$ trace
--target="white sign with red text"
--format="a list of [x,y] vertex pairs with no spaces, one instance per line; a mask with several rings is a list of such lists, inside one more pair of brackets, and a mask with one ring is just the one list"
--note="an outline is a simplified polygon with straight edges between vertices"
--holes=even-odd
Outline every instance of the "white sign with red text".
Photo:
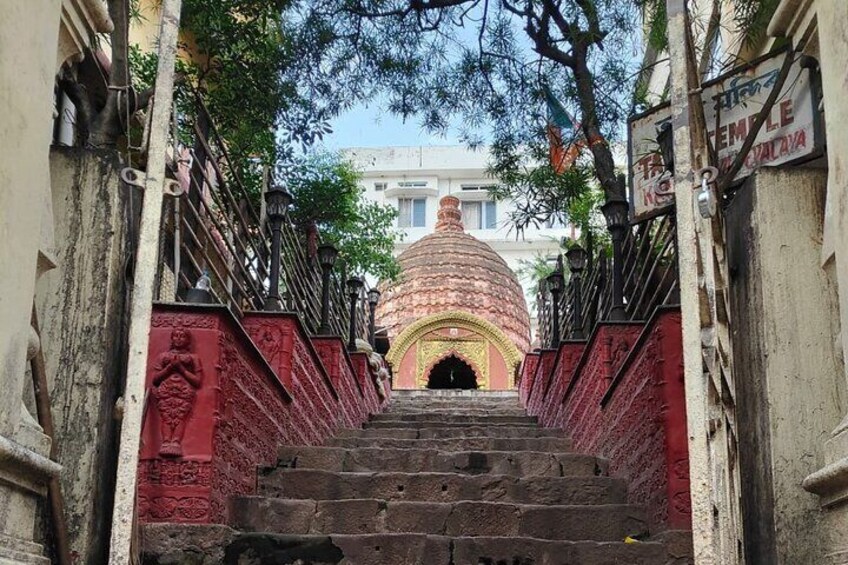
[[[710,142],[716,151],[720,170],[727,171],[735,159],[774,86],[785,55],[781,54],[704,84],[703,95],[706,122]],[[816,142],[816,121],[818,117],[812,95],[810,71],[795,62],[773,106],[735,180],[741,180],[763,165],[777,165],[794,162],[817,153],[820,148]],[[665,169],[656,138],[662,124],[671,120],[671,105],[664,104],[632,119],[629,124],[631,192],[631,205],[634,222],[648,218],[664,210],[674,202],[672,177]]]

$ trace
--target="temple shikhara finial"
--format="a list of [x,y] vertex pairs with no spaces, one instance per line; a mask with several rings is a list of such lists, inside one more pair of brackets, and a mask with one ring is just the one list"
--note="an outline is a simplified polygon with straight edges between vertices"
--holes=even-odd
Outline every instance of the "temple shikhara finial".
[[438,219],[435,227],[435,231],[440,232],[446,232],[450,231],[463,232],[464,228],[462,220],[462,213],[459,207],[459,199],[449,195],[444,197],[440,201],[440,207],[437,214]]

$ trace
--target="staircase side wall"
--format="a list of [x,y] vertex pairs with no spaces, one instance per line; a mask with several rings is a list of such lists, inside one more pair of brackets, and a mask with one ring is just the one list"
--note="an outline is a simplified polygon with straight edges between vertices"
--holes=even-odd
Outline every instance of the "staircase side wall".
[[520,400],[527,408],[528,414],[532,416],[537,415],[538,401],[539,396],[543,394],[539,391],[545,388],[549,380],[555,363],[557,359],[558,351],[554,349],[549,350],[542,350],[539,355],[539,360],[527,381],[523,381],[524,386],[520,390]]
[[536,368],[540,359],[540,352],[536,350],[525,355],[519,370],[519,378],[518,383],[519,395],[523,403],[531,387]]
[[[249,495],[257,493],[257,473],[261,467],[275,464],[280,445],[320,445],[341,427],[360,426],[368,417],[365,401],[350,363],[345,361],[336,387],[296,316],[284,313],[248,314],[240,325],[226,308],[218,306],[160,304],[155,307],[151,330],[146,406],[139,469],[139,512],[142,522],[227,523],[229,498],[234,495]],[[181,346],[181,332],[188,335],[189,347]]]
[[659,310],[648,324],[601,324],[587,343],[562,343],[546,392],[540,390],[538,411],[541,425],[566,429],[577,451],[609,459],[609,474],[628,481],[628,502],[647,506],[652,532],[691,529],[691,522],[685,408],[682,378],[682,353],[679,310],[675,309]]
[[572,377],[586,347],[586,342],[569,342],[561,345],[559,358],[551,372],[550,382],[544,393],[535,398],[534,402],[538,402],[537,414],[541,425],[547,427],[553,427],[563,408],[563,401],[566,391],[570,385]]
[[342,410],[342,416],[346,427],[356,427],[368,418],[368,412],[360,383],[348,356],[345,343],[339,337],[318,337],[312,339],[313,344],[339,395],[340,406]]
[[625,479],[628,483],[628,502],[647,506],[652,531],[691,530],[691,509],[689,487],[688,449],[685,404],[682,376],[682,349],[679,311],[662,313],[648,325],[599,406],[603,420],[602,429],[597,438],[597,454],[610,460],[610,475]]

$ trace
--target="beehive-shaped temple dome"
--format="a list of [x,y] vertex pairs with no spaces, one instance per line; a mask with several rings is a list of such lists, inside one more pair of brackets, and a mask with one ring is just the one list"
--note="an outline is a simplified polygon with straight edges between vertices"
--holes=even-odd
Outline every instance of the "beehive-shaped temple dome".
[[[386,287],[377,310],[377,324],[385,327],[392,344],[389,359],[397,366],[409,346],[429,329],[438,330],[440,315],[445,317],[441,329],[454,331],[438,339],[436,334],[430,335],[429,341],[446,341],[451,334],[458,339],[466,329],[470,341],[472,333],[489,341],[509,341],[500,348],[523,353],[529,349],[529,315],[522,289],[515,274],[501,257],[487,244],[464,232],[458,198],[447,196],[441,199],[435,232],[414,243],[399,256],[402,273],[399,281]],[[463,328],[460,319],[474,320],[480,328]],[[422,347],[418,347],[418,386],[422,378],[421,355]],[[504,353],[508,370],[512,370],[512,355]],[[427,329],[428,320],[436,324]]]

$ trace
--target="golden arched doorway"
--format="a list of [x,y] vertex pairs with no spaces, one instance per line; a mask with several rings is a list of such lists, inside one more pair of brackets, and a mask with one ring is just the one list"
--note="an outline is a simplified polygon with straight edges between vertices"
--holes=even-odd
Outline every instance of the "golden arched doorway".
[[386,357],[393,369],[395,388],[427,388],[429,372],[436,363],[451,355],[457,356],[474,368],[477,387],[481,389],[506,389],[514,387],[514,375],[522,357],[517,348],[501,330],[486,320],[463,311],[453,311],[427,316],[408,326],[394,341]]

